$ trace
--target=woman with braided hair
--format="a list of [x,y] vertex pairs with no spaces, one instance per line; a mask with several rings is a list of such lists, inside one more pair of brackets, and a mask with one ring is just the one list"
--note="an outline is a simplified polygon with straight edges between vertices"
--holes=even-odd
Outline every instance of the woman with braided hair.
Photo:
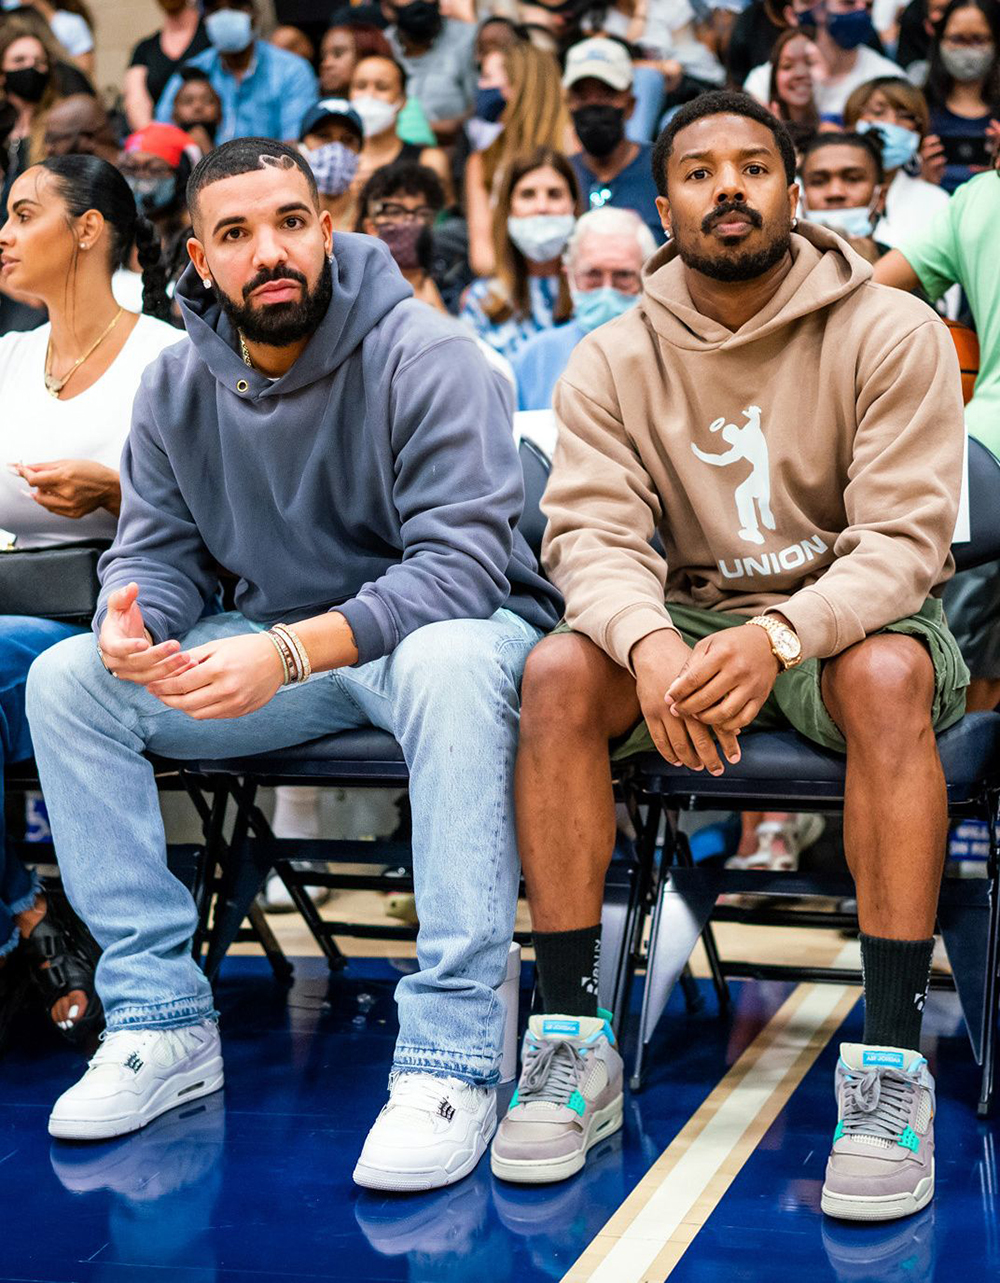
[[[165,347],[186,339],[163,320],[168,308],[157,231],[138,211],[128,183],[112,165],[90,154],[49,158],[25,171],[11,186],[0,232],[0,281],[10,294],[45,305],[50,320],[36,330],[0,337],[0,400],[4,406],[0,479],[0,543],[12,549],[54,548],[114,538],[120,502],[119,459],[130,425],[132,404],[143,370]],[[6,846],[0,796],[0,1036],[22,994],[22,979],[34,981],[52,1021],[73,1041],[86,1044],[99,1032],[102,1016],[93,985],[93,950],[69,921],[52,910],[37,881]],[[82,628],[44,615],[7,614],[0,583],[0,780],[4,764],[29,758],[33,751],[23,706],[27,670],[38,653]],[[143,270],[144,315],[120,309],[112,296],[112,276],[130,257],[136,247]]]

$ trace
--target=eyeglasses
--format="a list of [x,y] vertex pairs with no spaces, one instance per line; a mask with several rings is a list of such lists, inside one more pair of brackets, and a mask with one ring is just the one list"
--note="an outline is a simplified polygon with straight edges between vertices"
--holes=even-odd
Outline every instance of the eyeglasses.
[[376,220],[403,222],[419,221],[429,224],[433,222],[436,216],[436,211],[426,204],[413,209],[395,202],[383,202],[376,206],[373,215]]

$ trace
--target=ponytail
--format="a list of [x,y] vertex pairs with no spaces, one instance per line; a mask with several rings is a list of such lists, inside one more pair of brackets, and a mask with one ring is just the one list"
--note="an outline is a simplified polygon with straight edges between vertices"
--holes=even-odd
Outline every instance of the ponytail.
[[170,303],[167,293],[167,273],[162,259],[160,239],[154,226],[146,217],[139,215],[136,220],[134,238],[139,263],[142,274],[143,294],[142,310],[146,314],[164,321],[170,320]]

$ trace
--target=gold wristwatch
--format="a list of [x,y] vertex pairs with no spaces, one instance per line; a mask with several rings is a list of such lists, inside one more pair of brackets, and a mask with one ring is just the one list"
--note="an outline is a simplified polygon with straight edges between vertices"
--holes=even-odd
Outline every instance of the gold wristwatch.
[[779,669],[783,671],[796,667],[803,659],[801,640],[794,630],[770,615],[759,615],[750,619],[748,623],[762,628],[768,635],[772,651],[779,664]]

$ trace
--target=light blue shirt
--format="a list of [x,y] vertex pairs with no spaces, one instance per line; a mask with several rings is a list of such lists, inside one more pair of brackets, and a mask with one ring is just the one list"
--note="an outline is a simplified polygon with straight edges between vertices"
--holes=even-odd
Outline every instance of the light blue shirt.
[[[240,80],[223,67],[221,54],[213,47],[191,58],[185,65],[202,69],[222,101],[222,118],[216,141],[222,143],[239,137],[258,136],[284,141],[297,140],[306,111],[319,99],[318,83],[311,67],[302,57],[257,40],[251,65]],[[169,81],[157,105],[156,120],[171,123],[174,99],[183,82],[177,73]]]
[[559,277],[529,277],[530,312],[526,317],[510,317],[503,321],[492,322],[484,310],[483,303],[492,286],[488,278],[478,278],[469,285],[460,314],[461,319],[471,326],[480,338],[509,360],[529,338],[543,330],[552,328],[556,323],[553,316],[559,293]]
[[570,321],[556,328],[542,331],[529,338],[514,356],[512,361],[517,385],[518,409],[523,411],[551,409],[555,385],[565,369],[573,350],[586,332],[575,320]]

